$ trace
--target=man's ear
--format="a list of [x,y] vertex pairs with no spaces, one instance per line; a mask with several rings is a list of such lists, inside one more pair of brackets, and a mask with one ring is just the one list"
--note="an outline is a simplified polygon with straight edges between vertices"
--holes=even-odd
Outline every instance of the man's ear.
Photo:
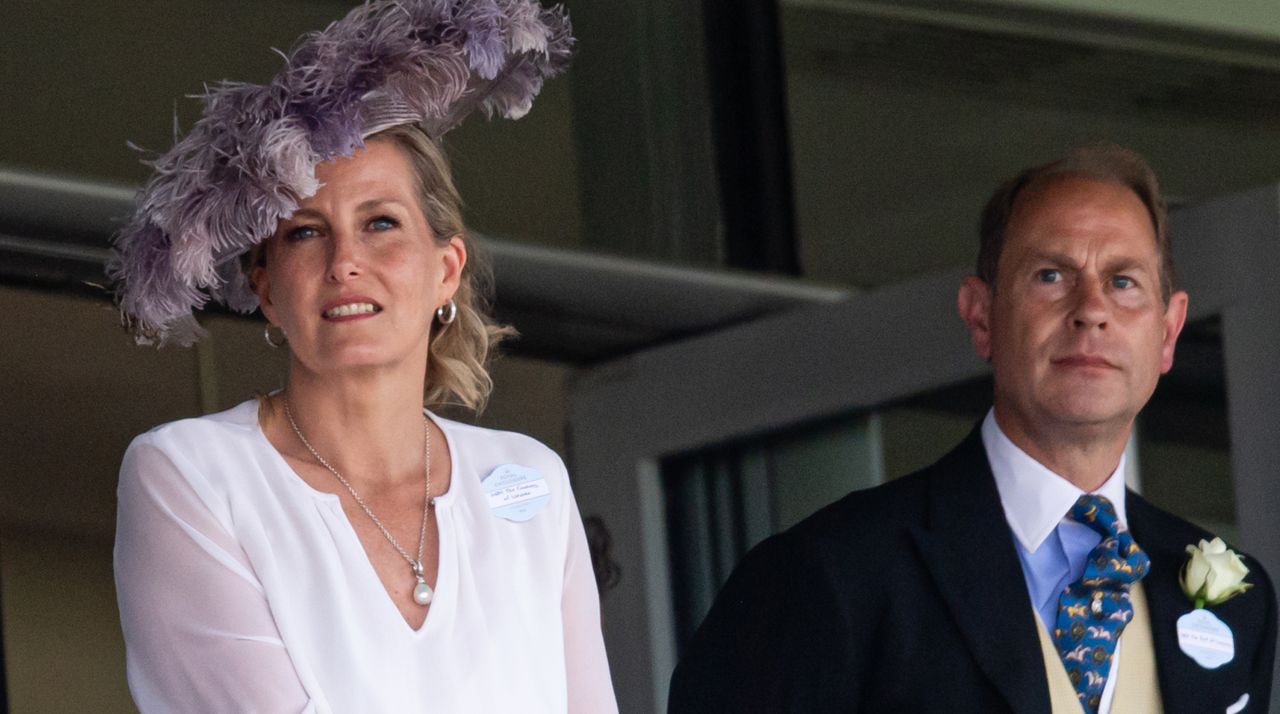
[[1187,293],[1183,291],[1178,291],[1171,295],[1164,317],[1164,326],[1165,332],[1162,344],[1161,363],[1160,373],[1165,374],[1172,368],[1176,341],[1185,323],[1189,300]]
[[992,302],[991,287],[977,276],[969,276],[963,280],[958,292],[957,303],[959,315],[970,332],[971,342],[976,354],[981,358],[988,361],[991,357],[991,340],[990,313]]

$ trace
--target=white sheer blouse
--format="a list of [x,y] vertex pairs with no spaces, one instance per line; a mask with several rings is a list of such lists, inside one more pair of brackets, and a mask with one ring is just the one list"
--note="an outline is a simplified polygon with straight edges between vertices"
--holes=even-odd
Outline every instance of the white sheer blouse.
[[[121,468],[115,566],[131,693],[142,712],[572,712],[617,712],[601,635],[598,598],[581,521],[562,462],[551,450],[529,438],[432,417],[446,436],[453,467],[450,489],[436,500],[440,548],[435,598],[421,630],[411,630],[387,595],[335,495],[316,491],[299,478],[262,434],[254,400],[218,414],[166,424],[134,439]],[[480,479],[508,463],[535,470],[545,480],[551,499],[528,521],[509,520],[494,510]]]

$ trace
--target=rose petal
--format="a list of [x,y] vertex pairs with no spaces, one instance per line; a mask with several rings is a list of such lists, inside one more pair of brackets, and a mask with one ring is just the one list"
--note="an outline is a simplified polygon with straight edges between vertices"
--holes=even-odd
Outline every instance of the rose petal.
[[1208,562],[1201,550],[1189,545],[1188,550],[1191,556],[1184,570],[1183,587],[1188,596],[1193,598],[1203,596],[1203,592],[1210,569]]
[[1229,551],[1232,557],[1229,568],[1232,573],[1237,575],[1241,580],[1250,572],[1248,568],[1244,563],[1242,558],[1239,554]]

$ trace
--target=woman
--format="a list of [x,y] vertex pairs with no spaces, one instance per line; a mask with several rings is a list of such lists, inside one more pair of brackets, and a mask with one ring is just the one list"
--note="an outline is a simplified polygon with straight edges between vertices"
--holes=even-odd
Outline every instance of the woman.
[[480,311],[456,194],[443,153],[425,130],[451,126],[477,104],[511,115],[523,113],[544,78],[562,68],[569,46],[567,19],[530,1],[447,3],[425,1],[369,3],[296,47],[283,74],[266,87],[233,85],[216,89],[199,124],[157,166],[133,223],[118,239],[115,264],[123,311],[142,339],[183,342],[199,336],[190,312],[209,295],[238,307],[257,302],[270,323],[266,338],[291,350],[290,371],[285,389],[219,414],[167,424],[135,439],[120,473],[116,574],[132,693],[142,712],[616,711],[600,630],[598,600],[582,526],[560,458],[533,439],[442,420],[423,409],[422,397],[480,407],[490,387],[483,360],[501,331]]

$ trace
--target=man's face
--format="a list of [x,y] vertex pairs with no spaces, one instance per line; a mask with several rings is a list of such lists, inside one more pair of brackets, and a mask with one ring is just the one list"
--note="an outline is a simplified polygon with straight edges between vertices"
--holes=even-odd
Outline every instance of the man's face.
[[1161,298],[1160,259],[1150,216],[1139,196],[1123,185],[1064,175],[1030,186],[1019,196],[1008,224],[994,291],[979,279],[970,277],[961,288],[960,307],[979,356],[990,359],[994,371],[996,417],[1006,433],[1042,444],[1077,435],[1126,437],[1136,415],[1149,399],[1159,376],[1171,369],[1175,342],[1185,318],[1187,296],[1177,292],[1166,307]]

